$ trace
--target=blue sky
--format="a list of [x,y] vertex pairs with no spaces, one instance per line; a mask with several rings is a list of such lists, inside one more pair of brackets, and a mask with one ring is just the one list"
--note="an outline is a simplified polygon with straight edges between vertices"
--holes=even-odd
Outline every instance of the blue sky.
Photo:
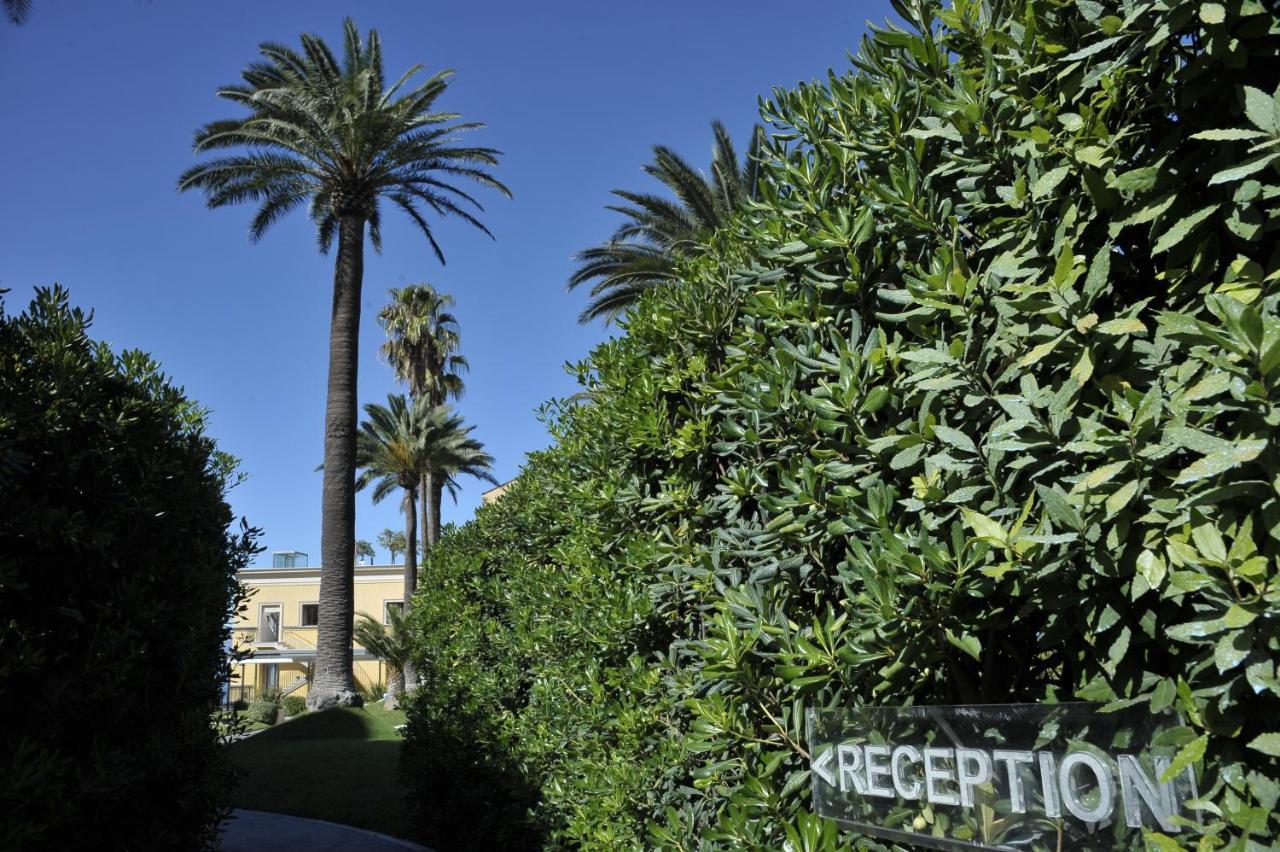
[[[617,222],[605,209],[611,188],[653,189],[641,170],[654,143],[669,144],[702,168],[710,160],[710,119],[722,119],[744,147],[760,93],[845,69],[868,20],[885,21],[888,2],[576,2],[486,4],[410,2],[190,2],[186,0],[35,0],[31,22],[19,28],[0,21],[0,279],[10,313],[24,308],[35,285],[62,282],[77,304],[95,310],[94,334],[117,347],[148,350],[192,397],[212,409],[210,432],[224,449],[242,458],[249,479],[231,493],[233,508],[263,530],[267,550],[300,549],[319,559],[321,444],[332,259],[319,254],[305,213],[286,218],[256,246],[247,239],[249,207],[207,211],[200,196],[175,192],[175,177],[193,162],[191,135],[202,122],[237,114],[213,96],[218,86],[235,81],[263,40],[296,44],[299,32],[315,32],[338,45],[342,18],[354,12],[360,27],[380,30],[389,78],[418,62],[459,72],[438,106],[489,125],[470,139],[505,151],[498,175],[515,193],[514,201],[482,194],[495,242],[453,221],[438,225],[448,264],[442,268],[408,224],[389,216],[382,255],[366,254],[360,362],[360,401],[381,401],[399,387],[376,353],[383,336],[375,317],[388,288],[425,280],[456,297],[463,347],[473,366],[460,409],[495,457],[498,479],[514,477],[526,452],[548,444],[534,411],[545,400],[575,391],[563,364],[583,358],[610,329],[575,322],[586,293],[565,293],[573,252],[608,237]],[[360,494],[356,535],[373,541],[381,528],[402,526],[394,499],[377,506]],[[466,521],[484,487],[468,481],[457,505],[445,504],[445,521]]]

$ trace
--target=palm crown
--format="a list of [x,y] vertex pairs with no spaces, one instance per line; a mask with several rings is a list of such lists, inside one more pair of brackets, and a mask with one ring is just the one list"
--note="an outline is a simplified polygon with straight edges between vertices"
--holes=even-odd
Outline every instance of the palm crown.
[[467,359],[459,353],[460,337],[457,320],[449,310],[454,304],[454,297],[437,292],[430,284],[415,284],[404,288],[390,290],[392,299],[379,313],[378,317],[388,335],[388,340],[381,346],[381,354],[390,363],[398,378],[407,383],[414,398],[424,397],[436,405],[462,397],[464,386],[461,374],[470,368]]
[[385,625],[367,613],[361,611],[354,626],[354,639],[372,654],[382,660],[394,671],[402,672],[411,661],[413,646],[413,634],[408,614],[398,607],[388,607],[386,611],[387,624]]
[[715,144],[709,180],[666,146],[654,146],[654,161],[645,167],[645,172],[663,183],[676,197],[675,201],[658,195],[619,190],[612,193],[627,203],[607,207],[627,217],[608,242],[582,251],[574,257],[581,264],[568,281],[570,290],[592,281],[591,301],[579,318],[580,323],[599,318],[611,320],[636,301],[645,290],[673,278],[677,259],[698,252],[699,239],[723,226],[744,203],[757,198],[759,153],[764,139],[762,128],[755,126],[746,158],[741,165],[729,134],[719,120],[712,123]]
[[440,71],[411,89],[408,84],[423,68],[416,64],[389,88],[385,86],[381,46],[375,31],[363,43],[353,21],[344,23],[344,55],[341,64],[319,36],[302,35],[302,53],[280,44],[266,42],[259,47],[264,60],[252,64],[241,74],[245,84],[223,87],[218,95],[249,110],[249,116],[210,122],[196,133],[195,147],[198,153],[231,148],[247,149],[247,153],[208,160],[186,171],[179,180],[179,190],[202,189],[211,208],[250,200],[259,203],[249,231],[256,241],[281,217],[306,202],[316,227],[321,250],[328,251],[343,213],[368,220],[373,247],[381,248],[381,201],[388,201],[407,215],[425,235],[438,259],[445,260],[423,208],[442,216],[455,215],[488,234],[488,230],[468,209],[482,210],[481,204],[451,181],[465,178],[510,194],[484,167],[497,165],[497,150],[457,145],[459,134],[483,125],[457,122],[458,114],[432,111],[435,101],[446,90],[452,71]]
[[369,404],[365,406],[366,417],[357,436],[357,463],[361,470],[356,480],[358,490],[372,485],[372,497],[377,503],[397,489],[416,493],[423,471],[429,466],[445,475],[450,492],[456,495],[455,475],[466,474],[491,482],[495,481],[489,472],[493,459],[470,434],[474,427],[464,427],[462,418],[447,406],[433,406],[426,400],[411,402],[403,395],[389,395],[387,405]]

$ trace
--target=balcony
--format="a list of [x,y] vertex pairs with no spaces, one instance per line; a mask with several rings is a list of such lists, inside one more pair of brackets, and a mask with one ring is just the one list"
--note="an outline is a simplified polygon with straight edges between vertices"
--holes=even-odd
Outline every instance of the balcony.
[[272,648],[286,650],[315,649],[316,627],[299,627],[279,629],[270,629],[258,627],[242,627],[233,630],[233,641],[240,646],[248,645],[257,648]]

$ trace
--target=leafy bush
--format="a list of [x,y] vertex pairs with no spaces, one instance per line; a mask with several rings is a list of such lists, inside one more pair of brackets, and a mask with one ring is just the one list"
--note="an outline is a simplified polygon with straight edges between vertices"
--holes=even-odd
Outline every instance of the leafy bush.
[[275,725],[281,708],[280,702],[259,698],[251,703],[246,713],[246,718],[248,722],[270,725]]
[[1260,3],[957,2],[895,4],[904,21],[865,40],[853,73],[774,94],[761,111],[775,131],[759,204],[685,267],[683,283],[645,296],[625,321],[626,336],[600,346],[579,369],[586,403],[548,409],[556,446],[532,457],[515,487],[433,551],[415,607],[427,680],[412,709],[406,764],[411,785],[450,704],[468,708],[487,765],[516,765],[538,798],[529,805],[549,847],[847,848],[854,838],[809,815],[802,709],[845,705],[1084,700],[1179,711],[1186,724],[1171,734],[1196,768],[1204,805],[1180,840],[1150,834],[1150,848],[1262,848],[1276,840],[1280,786],[1280,576],[1280,455],[1271,437],[1280,419],[1280,253],[1276,248],[1280,178],[1280,21]]
[[[568,505],[553,499],[569,497],[576,473],[585,472],[576,454],[553,451],[532,457],[523,477],[493,506],[480,510],[477,521],[459,529],[448,528],[433,555],[410,614],[420,637],[418,671],[423,686],[411,697],[401,772],[411,812],[425,839],[435,846],[455,850],[536,849],[597,826],[620,841],[618,807],[629,807],[618,795],[599,786],[588,797],[576,785],[548,787],[542,783],[549,762],[606,759],[636,783],[648,776],[644,763],[653,757],[636,752],[625,716],[611,714],[607,704],[590,718],[558,713],[558,701],[604,686],[595,679],[604,672],[593,660],[618,655],[612,644],[621,625],[633,620],[630,607],[644,604],[643,584],[608,575],[612,564],[596,557],[598,543],[589,524],[572,525]],[[560,824],[572,808],[581,824],[566,833]],[[563,563],[550,565],[546,554],[559,543]],[[546,714],[536,714],[537,695],[549,697]],[[565,490],[534,488],[556,482]],[[545,726],[538,736],[527,736],[538,726]],[[655,738],[653,746],[660,752],[665,746]]]
[[385,683],[379,682],[371,683],[361,691],[361,695],[366,703],[375,703],[383,700],[387,690]]
[[305,712],[305,700],[301,696],[293,695],[288,695],[281,702],[281,708],[285,716],[293,717],[301,715]]
[[113,846],[135,849],[201,848],[214,842],[217,822],[226,814],[233,777],[211,720],[229,671],[223,646],[242,593],[234,576],[255,551],[253,530],[232,531],[233,516],[224,496],[235,464],[204,435],[205,415],[140,352],[115,353],[87,338],[88,318],[59,289],[39,290],[25,314],[0,316],[0,628],[0,699],[6,719],[0,737],[0,848],[80,849],[88,838],[110,838]]

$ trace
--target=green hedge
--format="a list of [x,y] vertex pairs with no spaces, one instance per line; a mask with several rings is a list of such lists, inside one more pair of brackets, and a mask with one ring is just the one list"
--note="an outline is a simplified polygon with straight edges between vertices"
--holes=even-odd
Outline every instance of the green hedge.
[[196,849],[212,843],[217,822],[226,812],[233,779],[211,720],[228,671],[223,645],[241,596],[235,575],[255,551],[253,530],[235,530],[225,494],[235,464],[203,434],[204,414],[158,372],[155,363],[138,351],[119,354],[87,338],[88,318],[58,289],[39,291],[25,314],[0,316],[0,652],[0,849]]
[[430,682],[411,710],[407,779],[424,785],[423,753],[450,704],[466,707],[491,765],[518,767],[543,846],[594,848],[880,848],[809,815],[803,708],[875,704],[1085,700],[1180,711],[1179,760],[1197,765],[1202,821],[1176,837],[1147,836],[1149,848],[1263,849],[1276,842],[1280,785],[1280,500],[1280,456],[1271,435],[1280,418],[1280,258],[1276,242],[1280,176],[1280,22],[1259,2],[958,2],[896,4],[903,21],[866,39],[849,74],[775,93],[760,109],[774,131],[761,202],[686,268],[683,283],[649,294],[625,320],[625,336],[599,347],[579,369],[584,397],[548,411],[556,446],[532,457],[514,488],[433,554],[416,607]]

